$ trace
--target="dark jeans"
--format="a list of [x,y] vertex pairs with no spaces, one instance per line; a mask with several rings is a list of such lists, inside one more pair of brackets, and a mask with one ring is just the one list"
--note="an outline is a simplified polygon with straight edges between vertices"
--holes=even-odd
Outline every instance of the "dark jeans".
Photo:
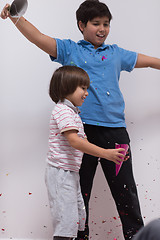
[[[137,231],[143,226],[143,222],[140,210],[139,202],[135,183],[132,170],[132,162],[131,151],[129,147],[129,153],[130,158],[125,162],[123,164],[117,176],[115,174],[115,163],[108,161],[104,159],[100,159],[100,163],[106,179],[108,183],[113,197],[120,217],[122,224],[123,232],[125,240],[130,240]],[[125,128],[110,128],[98,126],[94,126],[85,124],[84,128],[89,142],[93,143],[101,147],[108,149],[115,148],[115,143],[121,143],[129,144],[130,140],[127,132]],[[78,232],[78,239],[88,239],[87,236],[89,236],[88,220],[89,210],[89,203],[93,182],[96,170],[98,163],[98,158],[85,154],[84,155],[80,171],[80,181],[82,193],[84,200],[86,208],[87,215],[86,224],[86,230],[83,232]]]

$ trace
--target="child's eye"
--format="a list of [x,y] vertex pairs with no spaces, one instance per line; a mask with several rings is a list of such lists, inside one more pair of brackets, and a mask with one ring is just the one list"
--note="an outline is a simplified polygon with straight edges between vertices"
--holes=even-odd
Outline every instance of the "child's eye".
[[83,86],[81,87],[84,91],[85,90],[88,88]]
[[104,24],[104,27],[109,27],[111,25],[107,23],[108,24]]
[[98,26],[100,24],[95,24],[97,23],[93,24],[94,26]]
[[94,26],[98,26],[100,24],[98,22],[94,22],[92,23]]

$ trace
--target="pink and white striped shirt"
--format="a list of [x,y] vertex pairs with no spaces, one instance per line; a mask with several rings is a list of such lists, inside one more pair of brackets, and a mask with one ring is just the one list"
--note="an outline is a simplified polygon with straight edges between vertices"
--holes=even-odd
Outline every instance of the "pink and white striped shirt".
[[65,99],[64,102],[58,102],[52,112],[50,123],[49,145],[49,147],[47,157],[47,162],[51,165],[58,168],[62,168],[65,170],[75,171],[77,172],[79,171],[82,160],[83,154],[82,152],[74,148],[70,145],[68,141],[65,137],[63,133],[66,131],[71,130],[77,130],[77,133],[79,137],[83,139],[86,138],[86,137],[81,119],[78,113],[79,112],[78,108],[73,105],[69,100]]

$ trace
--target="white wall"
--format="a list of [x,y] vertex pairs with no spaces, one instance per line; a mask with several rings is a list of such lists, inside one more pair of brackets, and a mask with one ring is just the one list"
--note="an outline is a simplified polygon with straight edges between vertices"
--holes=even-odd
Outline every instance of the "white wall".
[[[24,38],[9,20],[4,21],[0,18],[0,145],[0,238],[13,238],[52,239],[52,227],[47,195],[44,180],[45,162],[48,140],[48,124],[53,104],[48,95],[48,86],[52,73],[59,65],[51,62],[48,56]],[[144,221],[147,222],[154,218],[159,217],[160,207],[160,194],[159,190],[160,180],[160,163],[159,154],[160,128],[159,124],[160,120],[160,74],[159,70],[143,69],[137,69],[130,73],[121,73],[121,86],[126,102],[126,117],[127,127],[130,134],[133,157],[134,172],[139,194]],[[124,0],[103,0],[109,7],[113,15],[113,20],[111,24],[111,31],[107,43],[116,43],[121,47],[154,56],[160,58],[160,50],[159,46],[160,34],[159,27],[160,17],[159,12],[160,4],[159,0],[136,0],[132,1]],[[48,0],[44,1],[30,0],[28,9],[25,17],[44,33],[53,36],[61,38],[70,38],[77,41],[82,37],[76,26],[75,12],[82,0],[60,0],[56,1]],[[96,176],[90,208],[91,239],[96,240],[107,239],[111,240],[115,238],[123,240],[120,223],[111,195],[100,168],[99,168]],[[5,5],[6,1],[0,0],[0,10]]]

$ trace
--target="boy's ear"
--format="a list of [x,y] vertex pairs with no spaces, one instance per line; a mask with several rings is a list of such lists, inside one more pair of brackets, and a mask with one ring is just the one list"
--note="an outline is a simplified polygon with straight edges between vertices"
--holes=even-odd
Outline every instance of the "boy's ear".
[[78,23],[80,31],[83,32],[85,27],[85,24],[81,22],[83,21],[78,21],[80,22]]

